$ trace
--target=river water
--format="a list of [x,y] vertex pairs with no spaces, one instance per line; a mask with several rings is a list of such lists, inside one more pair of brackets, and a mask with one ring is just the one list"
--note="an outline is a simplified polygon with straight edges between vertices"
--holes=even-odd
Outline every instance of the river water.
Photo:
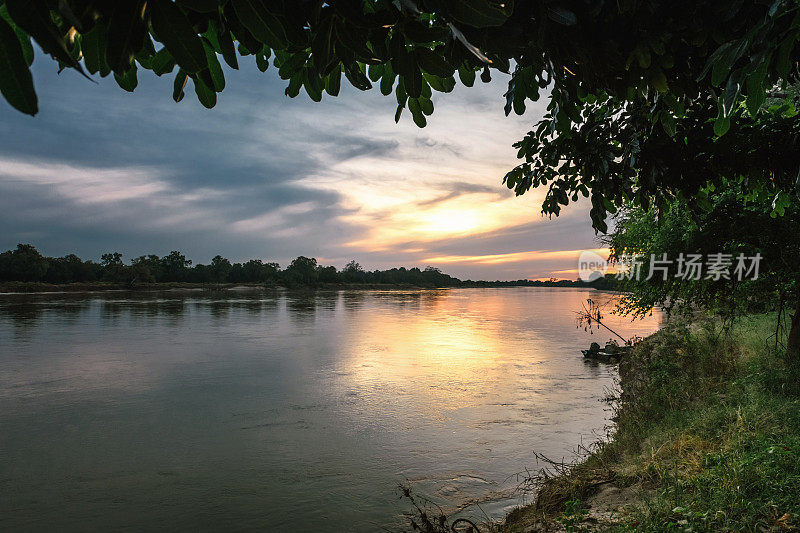
[[[584,289],[502,288],[398,291],[339,291],[302,293],[260,290],[14,295],[0,295],[0,530],[149,530],[370,531],[410,529],[402,513],[411,509],[396,487],[409,482],[415,494],[428,497],[448,513],[475,519],[498,518],[526,498],[517,489],[521,472],[538,470],[534,450],[560,460],[605,432],[610,414],[604,399],[614,386],[615,368],[584,361],[579,350],[612,337],[607,331],[590,334],[576,327],[576,312],[587,298],[609,300],[614,296]],[[659,327],[659,314],[640,321],[608,316],[608,323],[624,337],[648,335]]]

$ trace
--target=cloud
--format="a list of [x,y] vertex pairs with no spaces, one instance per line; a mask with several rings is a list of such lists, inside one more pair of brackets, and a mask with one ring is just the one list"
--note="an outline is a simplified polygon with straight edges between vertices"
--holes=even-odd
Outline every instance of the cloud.
[[[248,201],[248,190],[176,186],[170,182],[164,170],[142,167],[84,167],[41,160],[25,162],[0,157],[0,221],[8,231],[4,237],[6,247],[12,247],[15,241],[30,235],[48,253],[66,253],[74,250],[58,243],[82,241],[81,249],[86,249],[86,241],[101,245],[87,257],[95,257],[109,249],[124,249],[129,257],[155,250],[165,253],[172,249],[191,250],[203,257],[209,257],[220,251],[217,243],[222,241],[242,247],[242,257],[263,256],[263,250],[284,252],[281,258],[287,260],[294,251],[286,249],[282,239],[314,234],[331,236],[328,231],[317,229],[346,212],[337,207],[339,198],[328,192],[298,190],[290,194],[280,189],[292,186],[268,187],[273,192],[271,202]],[[287,203],[274,202],[275,198],[302,198],[301,202]],[[347,227],[340,227],[341,234],[347,235]]]
[[12,159],[0,159],[0,185],[11,195],[22,189],[42,188],[52,194],[63,199],[68,199],[79,205],[100,204],[146,198],[153,198],[166,192],[170,187],[162,180],[153,178],[155,170],[135,167],[102,169],[94,168],[82,168],[72,165],[40,161],[32,162],[24,162]]
[[[577,263],[579,255],[587,249],[580,249],[576,250],[534,250],[530,251],[501,254],[485,254],[473,256],[445,256],[428,258],[423,261],[434,264],[461,263],[467,262],[481,264],[502,264],[526,261],[525,262],[541,260],[560,260],[564,259],[573,260]],[[588,250],[600,254],[607,254],[609,249],[603,248],[588,249]],[[574,270],[569,269],[556,272],[571,272]]]
[[178,105],[171,100],[172,78],[143,75],[135,93],[122,92],[109,77],[93,85],[69,70],[58,76],[47,62],[34,62],[34,73],[42,111],[34,119],[0,106],[0,118],[6,126],[0,136],[0,248],[11,248],[18,242],[32,242],[52,256],[72,252],[93,258],[108,250],[120,250],[128,257],[179,249],[202,263],[218,253],[236,260],[257,257],[285,262],[300,254],[342,262],[353,258],[368,267],[419,265],[436,258],[500,256],[508,261],[442,261],[449,271],[464,277],[519,278],[550,268],[565,270],[572,266],[542,257],[511,260],[518,252],[594,247],[585,209],[567,210],[568,214],[552,222],[539,216],[540,191],[516,199],[501,183],[502,175],[517,163],[512,143],[523,135],[543,111],[543,103],[532,105],[526,117],[504,117],[502,110],[505,79],[433,97],[436,110],[426,129],[417,129],[407,115],[394,124],[395,98],[344,87],[340,96],[313,103],[304,94],[293,100],[283,95],[284,83],[271,68],[263,75],[244,64],[240,72],[227,71],[228,87],[214,110],[205,110],[190,94]]
[[485,185],[465,183],[457,183],[450,185],[442,195],[425,200],[420,201],[416,203],[416,207],[425,207],[440,204],[452,199],[460,197],[467,194],[484,193],[499,196],[506,196],[503,190],[497,187],[492,187]]

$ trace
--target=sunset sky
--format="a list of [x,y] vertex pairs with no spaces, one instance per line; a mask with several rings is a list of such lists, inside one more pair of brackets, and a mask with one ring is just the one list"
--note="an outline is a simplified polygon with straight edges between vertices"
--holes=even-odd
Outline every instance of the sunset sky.
[[285,264],[298,255],[314,256],[322,263],[340,267],[353,258],[367,268],[433,265],[464,279],[574,278],[578,253],[598,246],[588,220],[588,202],[569,207],[555,220],[540,216],[542,190],[517,198],[500,183],[505,172],[517,163],[512,145],[540,118],[543,106],[532,106],[524,117],[503,116],[506,77],[495,74],[495,81],[434,96],[436,110],[425,130],[414,126],[408,114],[394,124],[395,99],[374,90],[363,94],[347,85],[338,98],[325,97],[322,103],[314,103],[303,93],[293,100],[283,95],[284,84],[272,67],[263,75],[245,59],[240,72],[227,72],[227,87],[214,110],[203,109],[188,86],[185,100],[177,104],[172,101],[172,75],[157,78],[145,71],[134,94],[124,93],[109,77],[92,84],[71,70],[58,76],[50,62],[39,58],[34,65],[34,77],[40,101],[40,114],[33,118],[18,113],[5,104],[0,107],[0,248],[8,250],[20,242],[32,243],[48,256],[75,252],[85,258],[97,258],[106,251],[120,251],[127,260],[145,253],[164,255],[177,248],[196,262],[207,262],[217,253],[234,260],[260,258]]

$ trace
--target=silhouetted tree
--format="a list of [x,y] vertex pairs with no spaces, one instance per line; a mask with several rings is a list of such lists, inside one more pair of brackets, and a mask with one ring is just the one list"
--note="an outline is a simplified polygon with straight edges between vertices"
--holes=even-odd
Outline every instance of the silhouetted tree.
[[172,251],[170,254],[161,258],[161,262],[163,269],[163,281],[174,282],[188,281],[188,267],[192,264],[192,260],[187,260],[185,256],[178,251]]
[[351,283],[358,282],[364,282],[366,273],[359,263],[354,260],[352,260],[345,265],[340,274],[342,281]]
[[229,260],[217,254],[212,260],[209,268],[212,278],[212,280],[218,283],[223,283],[228,281],[228,276],[231,272],[232,266]]
[[282,284],[288,286],[314,286],[318,284],[352,283],[384,285],[392,284],[426,287],[484,286],[596,286],[578,281],[562,280],[546,282],[523,280],[505,282],[495,281],[463,282],[431,266],[424,269],[400,267],[383,270],[366,271],[355,261],[349,261],[341,271],[330,265],[326,266],[318,265],[316,259],[299,256],[283,272],[277,263],[253,259],[243,263],[232,263],[220,255],[215,256],[209,265],[199,264],[195,265],[177,250],[162,258],[153,254],[139,256],[126,265],[120,252],[103,253],[100,264],[83,260],[73,254],[61,258],[43,257],[32,245],[19,245],[17,249],[0,253],[0,281],[45,281],[51,283],[68,283],[101,280],[133,286],[152,282],[237,283]]
[[66,256],[58,258],[46,258],[48,265],[44,278],[44,282],[53,283],[87,282],[95,280],[94,264],[90,262],[85,262],[73,253]]
[[164,266],[158,255],[152,254],[144,255],[136,258],[132,261],[132,265],[141,265],[147,268],[154,280],[158,282],[164,281]]
[[7,251],[0,255],[0,279],[11,281],[41,281],[46,273],[48,266],[46,259],[37,251],[35,247],[29,244],[18,244],[16,249],[12,251]]
[[122,260],[123,255],[118,252],[112,252],[101,255],[102,279],[111,282],[124,283],[130,279],[130,274],[127,267]]
[[318,281],[322,283],[335,283],[339,282],[339,276],[337,270],[334,266],[318,266],[317,269]]
[[318,281],[317,263],[316,259],[300,256],[293,260],[284,272],[284,279],[290,284],[314,285]]

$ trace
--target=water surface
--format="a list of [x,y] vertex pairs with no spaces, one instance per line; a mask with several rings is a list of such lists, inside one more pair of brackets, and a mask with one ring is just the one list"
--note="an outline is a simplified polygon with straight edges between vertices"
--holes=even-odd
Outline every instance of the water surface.
[[[417,493],[429,496],[448,512],[479,519],[499,517],[522,500],[517,473],[538,468],[532,451],[567,458],[579,443],[589,443],[608,426],[609,408],[602,400],[614,384],[614,368],[584,361],[578,350],[612,337],[603,331],[592,336],[576,327],[575,313],[587,297],[612,298],[589,289],[503,288],[402,291],[353,291],[294,293],[279,291],[251,291],[0,295],[0,530],[166,530],[373,531],[405,525],[401,513],[409,508],[395,487],[409,480]],[[641,321],[609,317],[609,323],[624,336],[646,335],[658,328],[659,315]]]

